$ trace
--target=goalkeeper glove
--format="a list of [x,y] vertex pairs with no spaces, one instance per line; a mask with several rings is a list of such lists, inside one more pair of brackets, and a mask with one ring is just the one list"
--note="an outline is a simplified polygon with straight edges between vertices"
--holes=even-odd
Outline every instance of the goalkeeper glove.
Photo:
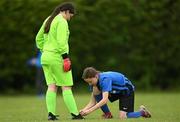
[[69,58],[68,59],[68,54],[66,53],[62,55],[63,59],[63,68],[64,72],[67,72],[71,70],[71,62]]

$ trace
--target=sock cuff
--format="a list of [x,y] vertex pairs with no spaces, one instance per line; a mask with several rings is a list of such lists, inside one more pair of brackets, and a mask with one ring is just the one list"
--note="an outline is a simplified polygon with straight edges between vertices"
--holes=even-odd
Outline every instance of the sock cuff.
[[65,90],[63,91],[63,95],[72,95],[72,90],[70,88],[69,90]]
[[52,91],[47,91],[47,94],[56,95],[56,92]]

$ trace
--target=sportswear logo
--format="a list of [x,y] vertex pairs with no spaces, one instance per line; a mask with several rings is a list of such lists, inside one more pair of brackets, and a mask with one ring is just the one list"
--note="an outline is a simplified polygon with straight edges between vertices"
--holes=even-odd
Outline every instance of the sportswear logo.
[[127,110],[127,108],[125,107],[122,108],[125,110]]
[[111,92],[114,94],[117,92],[114,90]]

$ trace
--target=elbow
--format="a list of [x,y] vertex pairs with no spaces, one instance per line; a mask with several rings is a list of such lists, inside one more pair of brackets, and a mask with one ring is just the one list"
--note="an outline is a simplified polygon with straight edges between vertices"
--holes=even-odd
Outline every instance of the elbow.
[[97,103],[94,103],[90,105],[94,106],[97,105],[95,104]]
[[38,42],[40,40],[38,35],[35,37],[35,41]]
[[96,101],[93,101],[92,104],[93,106],[96,105]]
[[96,102],[91,102],[88,104],[92,107],[96,105]]

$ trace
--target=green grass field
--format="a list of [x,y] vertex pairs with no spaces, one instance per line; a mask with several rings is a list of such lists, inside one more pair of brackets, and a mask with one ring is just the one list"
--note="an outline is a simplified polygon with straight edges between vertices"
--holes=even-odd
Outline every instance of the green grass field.
[[[21,96],[17,95],[19,96],[0,96],[0,122],[48,122],[47,119],[47,113],[45,103],[45,98],[39,98],[36,96],[24,96],[26,95]],[[124,121],[129,122],[179,122],[180,120],[180,93],[151,93],[153,94],[147,93],[137,93],[135,97],[136,97],[135,102],[135,110],[138,110],[139,106],[139,105],[143,104],[147,107],[148,107],[152,114],[152,118],[148,119],[141,118],[124,120]],[[71,120],[71,117],[66,108],[61,95],[59,95],[57,101],[57,112],[60,116],[60,120],[56,121],[67,122],[75,121],[92,122],[104,122],[108,121],[113,122],[117,122],[122,121],[118,119],[118,101],[113,103],[108,103],[109,106],[115,118],[108,120],[101,119],[101,114],[103,113],[99,110],[98,110],[91,114],[87,116],[85,120]],[[77,102],[78,108],[81,109],[89,100],[89,94],[80,94],[82,95],[75,94],[75,98]]]

